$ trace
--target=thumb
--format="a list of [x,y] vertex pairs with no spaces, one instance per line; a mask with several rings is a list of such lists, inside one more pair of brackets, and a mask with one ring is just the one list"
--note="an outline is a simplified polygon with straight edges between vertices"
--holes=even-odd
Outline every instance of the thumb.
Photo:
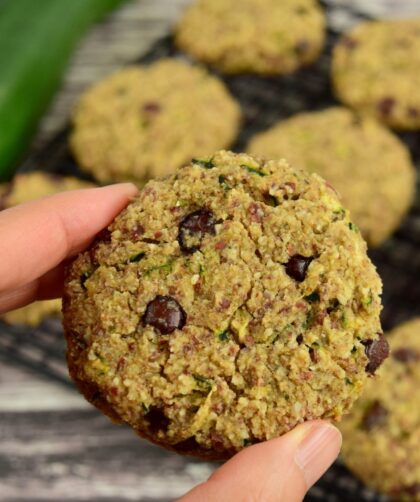
[[207,481],[199,485],[182,497],[178,502],[218,502],[229,501],[300,502],[310,487],[317,481],[333,462],[338,455],[341,445],[341,436],[339,431],[329,423],[323,421],[305,422],[283,436],[245,449],[236,455],[213,473]]

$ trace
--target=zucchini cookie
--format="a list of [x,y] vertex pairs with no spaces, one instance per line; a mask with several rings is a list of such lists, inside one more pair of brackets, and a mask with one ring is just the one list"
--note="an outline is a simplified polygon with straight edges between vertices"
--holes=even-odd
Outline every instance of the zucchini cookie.
[[180,48],[199,60],[209,64],[227,73],[289,74],[315,61],[321,53],[325,38],[325,15],[316,0],[242,0],[238,2],[231,0],[199,0],[186,10],[176,29],[175,41]]
[[71,139],[72,149],[81,167],[101,182],[128,180],[143,183],[148,179],[169,174],[177,168],[190,161],[194,155],[209,155],[216,149],[228,147],[236,137],[240,120],[240,110],[222,82],[202,68],[174,59],[166,59],[147,66],[134,66],[118,71],[89,90],[82,97],[73,114],[74,128]]
[[285,160],[264,162],[246,155],[220,151],[208,159],[197,159],[168,178],[150,182],[87,251],[79,255],[67,270],[63,307],[70,373],[87,399],[115,420],[130,424],[138,434],[175,451],[210,458],[226,458],[250,444],[281,435],[303,421],[320,417],[338,419],[349,409],[369,377],[387,355],[387,346],[379,323],[381,281],[366,254],[366,245],[359,233],[354,231],[347,211],[343,209],[333,190],[319,176],[291,168]]
[[61,192],[86,188],[91,188],[95,186],[94,184],[71,176],[62,176],[39,171],[33,171],[25,173],[17,174],[10,183],[4,185],[3,194],[0,190],[2,209],[15,206],[32,200],[49,196]]
[[300,114],[276,125],[271,129],[256,136],[251,142],[248,149],[250,153],[268,158],[279,158],[284,156],[296,165],[317,173],[330,182],[341,194],[344,206],[350,209],[351,216],[370,245],[379,245],[396,229],[412,203],[414,196],[416,171],[411,161],[409,152],[400,140],[384,127],[369,118],[361,118],[344,108],[337,107],[318,112]]
[[415,130],[420,128],[420,18],[405,20],[387,20],[362,23],[344,36],[334,49],[332,67],[332,76],[336,94],[342,102],[363,113],[374,117],[391,127],[404,130]]
[[[10,183],[5,184],[0,187],[0,209],[4,209],[10,207],[39,198],[48,196],[59,192],[93,187],[92,183],[80,180],[74,177],[64,177],[50,174],[44,172],[34,171],[16,175]],[[44,318],[52,316],[58,316],[61,311],[61,299],[48,300],[36,302],[15,310],[2,314],[0,318],[10,324],[24,324],[32,326],[38,325]]]
[[391,348],[391,359],[381,368],[379,381],[369,383],[361,398],[356,404],[349,416],[344,419],[340,427],[343,434],[343,458],[348,467],[368,485],[400,501],[414,502],[420,500],[420,372],[420,317],[401,325],[392,331],[388,338]]

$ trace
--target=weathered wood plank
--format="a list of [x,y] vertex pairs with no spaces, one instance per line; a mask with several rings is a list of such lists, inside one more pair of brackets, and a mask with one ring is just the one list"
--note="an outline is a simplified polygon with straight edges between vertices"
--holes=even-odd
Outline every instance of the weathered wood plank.
[[161,501],[173,499],[208,477],[213,468],[212,464],[183,458],[138,439],[128,427],[116,426],[94,409],[82,411],[61,411],[34,413],[3,413],[0,420],[0,500],[90,501],[121,500]]

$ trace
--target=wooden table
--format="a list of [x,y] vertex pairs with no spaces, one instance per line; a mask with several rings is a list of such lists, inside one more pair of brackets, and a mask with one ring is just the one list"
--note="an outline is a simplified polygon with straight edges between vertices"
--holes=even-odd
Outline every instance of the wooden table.
[[[86,403],[70,384],[58,383],[20,365],[12,364],[3,357],[0,349],[0,501],[79,501],[164,501],[171,500],[206,478],[214,468],[213,464],[184,458],[164,451],[136,438],[128,428],[115,425]],[[67,120],[69,109],[80,92],[92,82],[120,66],[137,58],[157,39],[166,33],[181,10],[191,0],[139,0],[127,5],[95,28],[86,38],[74,57],[60,92],[43,120],[33,144],[34,149],[40,148]],[[330,23],[345,28],[349,23],[341,8],[351,3],[375,15],[420,14],[420,0],[330,0],[336,7],[330,17]],[[60,344],[60,333],[57,325],[57,336]]]

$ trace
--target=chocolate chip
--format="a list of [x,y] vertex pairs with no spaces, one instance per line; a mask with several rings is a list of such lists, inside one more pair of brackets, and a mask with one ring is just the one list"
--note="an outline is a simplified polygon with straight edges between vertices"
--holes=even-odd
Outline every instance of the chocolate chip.
[[161,106],[158,102],[154,101],[150,101],[143,104],[142,109],[142,111],[146,113],[151,114],[159,113],[161,110]]
[[183,328],[186,322],[186,313],[177,301],[173,298],[169,296],[158,295],[151,301],[147,305],[146,310],[142,318],[143,324],[152,326],[162,334],[171,334],[174,330]]
[[342,39],[341,44],[345,47],[350,50],[353,50],[359,43],[356,39],[347,36]]
[[387,341],[385,337],[382,333],[379,333],[379,338],[375,340],[367,340],[361,343],[365,346],[365,353],[369,360],[369,361],[365,369],[367,373],[373,375],[382,363],[389,355],[389,346]]
[[149,423],[149,428],[151,432],[155,434],[160,431],[166,432],[169,426],[170,421],[169,420],[164,413],[162,409],[155,407],[151,407],[150,409],[144,417]]
[[286,269],[286,273],[292,278],[299,282],[303,282],[305,279],[307,270],[309,266],[313,259],[313,257],[305,257],[301,255],[297,254],[292,256],[286,265],[285,264]]
[[400,500],[400,497],[406,496],[415,497],[419,494],[420,494],[420,483],[414,483],[414,484],[406,486],[397,487],[392,490],[391,491],[390,495]]
[[414,119],[418,118],[420,115],[420,110],[417,108],[411,106],[407,108],[407,112],[409,116],[410,117]]
[[193,253],[199,250],[203,238],[205,234],[215,234],[215,220],[212,211],[203,208],[189,214],[183,218],[179,225],[178,240],[181,249],[186,253]]
[[413,349],[406,347],[402,347],[400,348],[392,351],[392,357],[396,360],[404,363],[415,362],[419,360],[420,358],[420,354],[416,351]]
[[298,41],[295,46],[295,52],[299,55],[305,55],[308,51],[310,49],[311,45],[309,41],[305,39],[302,39]]
[[382,406],[382,404],[376,399],[367,410],[364,415],[362,419],[362,426],[364,430],[369,431],[376,427],[383,425],[386,421],[388,414],[388,410]]
[[300,334],[296,337],[296,340],[299,346],[300,345],[301,345],[303,341],[303,336],[304,335]]
[[377,105],[378,107],[379,112],[385,117],[389,117],[392,113],[393,110],[396,103],[395,99],[391,97],[386,97],[379,101]]
[[315,363],[319,362],[319,355],[317,351],[314,348],[310,347],[309,349],[309,353],[312,363],[317,364]]

